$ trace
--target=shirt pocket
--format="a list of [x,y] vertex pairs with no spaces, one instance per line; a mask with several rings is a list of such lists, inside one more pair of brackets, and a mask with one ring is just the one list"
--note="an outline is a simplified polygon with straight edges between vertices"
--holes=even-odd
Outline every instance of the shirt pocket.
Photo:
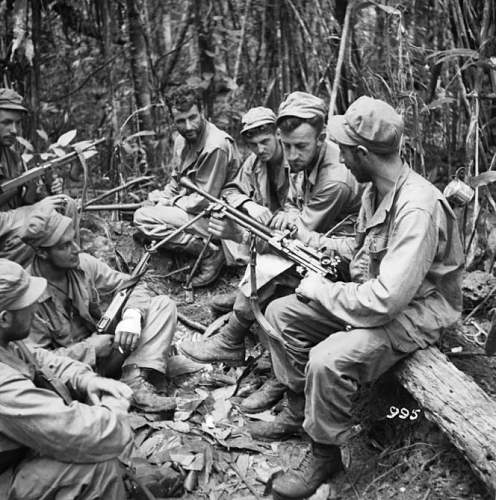
[[379,274],[380,265],[388,249],[388,240],[385,236],[379,235],[371,236],[368,243],[369,265],[368,273],[369,275],[369,279],[375,279]]

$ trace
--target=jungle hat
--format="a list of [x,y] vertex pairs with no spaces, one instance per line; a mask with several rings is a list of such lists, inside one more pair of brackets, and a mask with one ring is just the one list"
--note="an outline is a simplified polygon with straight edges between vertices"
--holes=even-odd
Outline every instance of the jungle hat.
[[21,240],[27,244],[34,248],[50,248],[57,244],[62,237],[71,226],[73,222],[71,218],[62,215],[58,212],[52,209],[48,211],[41,209],[32,213],[28,219],[21,235]]
[[398,152],[404,127],[403,119],[390,105],[383,101],[366,96],[362,96],[350,105],[344,115],[337,115],[330,117],[327,127],[329,138],[336,143],[351,146],[362,145],[373,153],[384,154]]
[[280,104],[277,119],[277,125],[283,118],[290,117],[295,117],[303,119],[311,119],[320,116],[325,120],[327,112],[325,102],[320,98],[308,93],[300,91],[295,91],[288,95],[286,99]]
[[0,310],[17,310],[22,309],[31,305],[37,301],[46,289],[47,283],[46,279],[41,277],[32,277],[18,264],[7,259],[0,258]]
[[24,105],[24,101],[20,94],[11,89],[7,88],[0,88],[0,109],[12,110],[19,111],[27,112],[28,110]]
[[245,113],[242,117],[241,122],[242,127],[241,134],[243,134],[250,130],[266,125],[271,124],[275,125],[276,119],[276,115],[270,108],[260,106],[252,108]]

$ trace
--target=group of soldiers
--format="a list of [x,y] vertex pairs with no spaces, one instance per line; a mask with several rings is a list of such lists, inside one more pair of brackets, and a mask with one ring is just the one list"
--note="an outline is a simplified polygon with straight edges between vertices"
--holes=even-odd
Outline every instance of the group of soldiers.
[[[188,228],[166,240],[165,250],[202,257],[192,286],[207,286],[218,277],[224,265],[246,265],[253,256],[250,232],[218,210],[198,219],[210,201],[180,183],[182,176],[285,238],[294,238],[323,254],[338,255],[345,265],[347,277],[334,282],[310,271],[301,279],[290,262],[274,254],[257,240],[256,292],[248,268],[236,292],[213,300],[216,310],[228,313],[228,320],[218,333],[202,341],[182,341],[179,351],[197,362],[242,365],[245,361],[245,337],[258,319],[252,307],[254,291],[268,327],[257,332],[269,355],[273,373],[263,385],[239,405],[247,415],[271,408],[285,396],[285,405],[272,422],[254,421],[246,429],[256,439],[277,440],[305,432],[311,441],[302,464],[273,479],[273,498],[306,498],[343,468],[340,448],[353,434],[352,398],[361,384],[372,382],[402,358],[437,341],[442,330],[457,320],[461,311],[461,277],[464,257],[454,214],[439,190],[404,163],[400,153],[404,125],[402,117],[386,102],[363,95],[342,115],[332,116],[328,124],[325,101],[306,92],[293,92],[280,104],[277,115],[267,107],[250,108],[242,118],[241,138],[252,152],[241,165],[235,141],[205,118],[199,93],[187,85],[168,94],[167,103],[177,131],[170,182],[133,215],[139,241],[161,240],[189,222]],[[175,301],[165,296],[151,297],[144,287],[79,249],[76,204],[62,192],[63,182],[56,177],[46,194],[36,185],[27,185],[0,208],[0,491],[2,498],[31,499],[65,494],[66,498],[125,498],[121,463],[126,463],[132,451],[132,432],[125,417],[130,404],[144,411],[174,410],[175,400],[164,385],[167,355],[177,326]],[[18,175],[23,165],[12,149],[26,107],[17,92],[0,88],[0,182]],[[112,334],[94,334],[101,312],[101,295],[113,293],[131,284],[135,286]]]

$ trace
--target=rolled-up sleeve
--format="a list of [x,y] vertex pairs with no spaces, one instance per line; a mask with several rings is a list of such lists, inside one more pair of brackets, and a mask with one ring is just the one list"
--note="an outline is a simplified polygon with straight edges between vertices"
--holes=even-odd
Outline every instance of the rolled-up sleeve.
[[316,294],[317,301],[333,315],[355,327],[372,327],[386,324],[407,306],[416,294],[432,264],[436,254],[438,242],[438,230],[430,214],[422,209],[414,209],[397,217],[385,254],[380,263],[377,276],[362,283],[322,282]]

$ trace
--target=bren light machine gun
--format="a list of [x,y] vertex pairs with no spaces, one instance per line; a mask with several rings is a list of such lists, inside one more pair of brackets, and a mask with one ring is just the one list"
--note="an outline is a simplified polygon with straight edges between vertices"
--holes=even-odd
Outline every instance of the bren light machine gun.
[[[260,326],[271,336],[275,335],[273,329],[261,312],[258,300],[255,269],[256,265],[256,251],[255,238],[259,238],[265,242],[271,250],[293,262],[297,265],[296,270],[302,277],[308,272],[314,272],[332,281],[337,281],[344,274],[342,268],[343,262],[337,255],[325,253],[308,246],[298,240],[291,238],[291,231],[277,233],[248,215],[231,206],[224,201],[199,188],[189,178],[183,177],[178,182],[183,186],[199,194],[212,203],[211,213],[219,212],[250,232],[251,236],[250,251],[250,274],[251,292],[250,301],[253,312]],[[302,302],[307,302],[308,298],[297,295]]]

